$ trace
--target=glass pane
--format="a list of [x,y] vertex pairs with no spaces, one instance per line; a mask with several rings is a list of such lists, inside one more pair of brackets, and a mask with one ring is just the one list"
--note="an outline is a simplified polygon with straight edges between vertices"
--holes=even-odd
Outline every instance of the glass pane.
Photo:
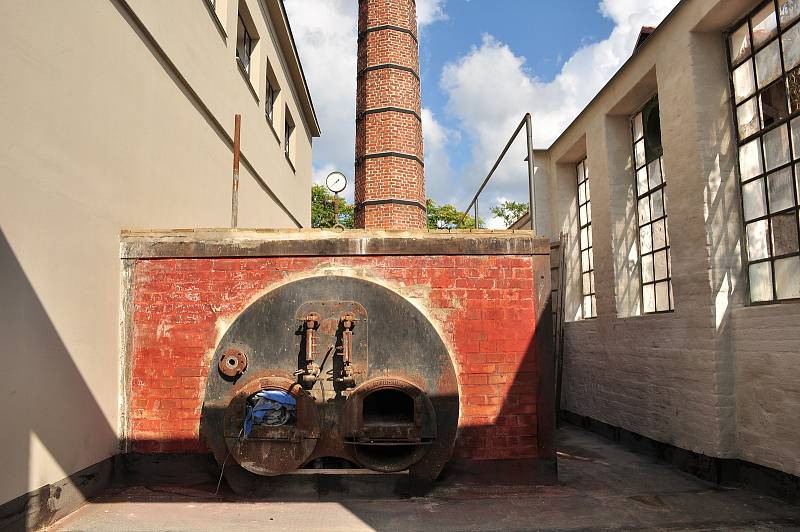
[[667,250],[663,250],[654,254],[654,272],[656,280],[660,280],[666,278],[668,274],[667,267]]
[[585,207],[586,209],[587,223],[591,223],[592,219],[592,214],[591,203],[587,203]]
[[589,255],[590,257],[590,252],[587,250],[581,253],[581,261],[582,271],[587,271],[591,269],[590,260]]
[[800,298],[800,257],[797,256],[775,261],[775,273],[776,295],[778,299],[789,299]]
[[757,53],[755,57],[756,67],[756,76],[759,88],[764,87],[771,82],[778,78],[781,74],[781,67],[779,45],[778,41],[776,40],[761,51]]
[[767,184],[769,203],[769,209],[771,213],[781,211],[794,206],[794,191],[793,178],[791,168],[785,168],[785,169],[767,176]]
[[795,159],[800,158],[800,119],[793,119],[790,124],[792,143],[792,151]]
[[643,291],[644,313],[650,313],[655,312],[655,292],[654,285],[646,285],[643,287]]
[[592,312],[590,317],[596,317],[597,313],[597,305],[596,296],[592,294],[591,298]]
[[786,124],[767,133],[763,137],[763,146],[766,169],[768,171],[788,162],[790,157],[789,152],[789,146],[788,129]]
[[737,118],[739,137],[743,139],[759,131],[760,127],[759,123],[758,108],[756,98],[752,98],[737,108]]
[[786,79],[787,83],[787,92],[790,112],[794,113],[800,109],[800,69],[795,69],[788,74]]
[[669,310],[669,282],[662,282],[655,285],[656,287],[656,310],[660,312]]
[[782,27],[786,27],[791,22],[796,19],[800,13],[800,2],[797,0],[778,0],[778,10],[780,22]]
[[588,294],[592,292],[591,287],[591,278],[589,273],[587,273],[582,276],[583,288],[583,294]]
[[651,215],[653,219],[658,219],[664,215],[664,208],[663,201],[662,190],[658,190],[651,195]]
[[751,22],[753,30],[753,41],[754,47],[758,48],[773,36],[777,34],[777,20],[775,15],[773,2],[769,2],[765,7],[752,17]]
[[651,252],[653,250],[652,243],[652,230],[650,225],[645,225],[640,230],[640,239],[641,253],[643,254]]
[[645,151],[644,140],[641,140],[636,143],[634,148],[635,152],[635,160],[636,168],[639,168],[645,165]]
[[742,59],[750,53],[750,45],[749,28],[747,22],[731,34],[729,38],[730,53],[731,59],[734,64],[738,63]]
[[582,183],[578,188],[578,194],[579,204],[584,204],[586,201],[586,187],[585,183]]
[[778,256],[798,252],[797,218],[794,213],[782,214],[770,218],[773,249],[774,256]]
[[654,250],[660,249],[666,247],[667,243],[666,228],[666,220],[661,220],[652,224],[653,248]]
[[653,255],[642,255],[642,280],[644,283],[653,282],[654,280],[654,270]]
[[640,169],[636,174],[637,178],[637,187],[638,195],[645,194],[648,190],[648,186],[647,167],[645,166]]
[[752,264],[749,268],[750,290],[750,297],[752,302],[758,302],[769,301],[773,299],[772,290],[772,275],[769,261],[764,263]]
[[762,173],[762,164],[760,139],[757,138],[740,147],[739,152],[740,173],[742,180],[747,180],[756,176]]
[[746,221],[761,217],[767,215],[766,201],[763,183],[763,178],[743,185],[742,189],[744,212],[744,217]]
[[647,224],[650,220],[650,214],[649,199],[650,198],[646,197],[639,200],[638,215],[639,213],[639,225]]
[[767,220],[761,220],[747,225],[747,246],[748,260],[753,261],[763,259],[769,257],[768,237],[768,224]]
[[588,249],[589,245],[588,232],[588,228],[585,228],[581,230],[580,235],[581,249]]
[[590,187],[588,181],[588,177],[587,180],[584,184],[585,188],[586,201],[587,200],[588,202],[591,198]]
[[583,311],[584,317],[588,317],[592,316],[592,298],[589,296],[584,296],[583,301]]
[[589,218],[588,219],[588,214],[587,205],[583,205],[585,206],[580,207],[580,211],[579,215],[580,219],[580,225],[584,225],[588,224]]
[[800,26],[795,25],[783,34],[782,39],[784,59],[784,69],[789,70],[800,64]]
[[640,140],[643,136],[642,114],[640,113],[634,117],[633,124],[633,129],[634,141]]
[[578,180],[579,182],[583,181],[584,177],[584,163],[582,162],[578,164],[577,168]]
[[735,97],[735,101],[738,103],[749,97],[754,93],[755,89],[753,70],[753,63],[752,59],[747,61],[733,71],[733,78]]
[[788,106],[785,86],[784,81],[780,80],[767,87],[760,95],[762,124],[765,128],[782,120],[788,117]]
[[660,158],[655,160],[654,160],[648,164],[649,186],[653,188],[661,184],[661,175]]

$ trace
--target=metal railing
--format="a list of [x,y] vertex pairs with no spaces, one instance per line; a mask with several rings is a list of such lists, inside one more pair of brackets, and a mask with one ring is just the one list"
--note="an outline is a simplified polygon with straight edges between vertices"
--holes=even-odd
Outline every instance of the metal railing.
[[463,223],[471,209],[474,207],[475,228],[478,229],[478,202],[480,195],[495,172],[524,126],[526,130],[527,140],[527,151],[528,155],[526,159],[527,163],[529,195],[528,198],[529,213],[531,221],[531,229],[535,232],[536,228],[534,204],[535,194],[534,169],[534,162],[532,136],[532,117],[530,113],[526,113],[502,151],[491,170],[482,183],[471,202],[464,211],[460,224],[464,224]]

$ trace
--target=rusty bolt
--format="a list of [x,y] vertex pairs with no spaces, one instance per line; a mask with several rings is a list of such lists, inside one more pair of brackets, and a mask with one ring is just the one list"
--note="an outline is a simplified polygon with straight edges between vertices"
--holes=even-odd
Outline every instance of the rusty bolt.
[[236,350],[230,350],[223,354],[219,361],[219,369],[221,373],[229,377],[236,377],[242,374],[246,370],[248,362],[247,357],[244,353]]
[[306,327],[310,329],[314,329],[314,330],[318,328],[320,324],[320,318],[319,314],[315,313],[309,313],[305,319]]

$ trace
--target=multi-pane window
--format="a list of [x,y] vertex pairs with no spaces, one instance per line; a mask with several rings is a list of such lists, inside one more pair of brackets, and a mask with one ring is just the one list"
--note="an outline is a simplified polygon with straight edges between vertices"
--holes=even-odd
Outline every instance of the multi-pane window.
[[728,35],[730,65],[739,154],[739,166],[751,302],[758,303],[800,298],[800,256],[798,214],[798,202],[800,167],[800,0],[770,0],[757,8]]
[[593,257],[592,226],[590,192],[588,170],[585,159],[577,165],[577,194],[581,273],[582,292],[582,299],[581,312],[584,319],[597,317]]
[[248,28],[248,27],[240,12],[238,16],[237,38],[236,55],[245,70],[249,75],[252,54],[255,43],[255,38]]
[[674,309],[674,302],[672,292],[670,251],[666,207],[666,188],[661,138],[658,100],[656,96],[648,102],[642,110],[634,116],[632,123],[634,164],[636,185],[640,260],[642,287],[642,312],[647,313],[666,312]]

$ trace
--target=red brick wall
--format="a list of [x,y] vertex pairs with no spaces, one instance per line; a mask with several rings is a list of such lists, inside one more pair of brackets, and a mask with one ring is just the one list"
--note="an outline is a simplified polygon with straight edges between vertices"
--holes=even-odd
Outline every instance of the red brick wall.
[[[414,0],[359,0],[358,80],[356,102],[357,109],[355,187],[356,212],[355,221],[357,227],[383,229],[426,228],[422,130],[421,121],[418,44],[417,39],[416,7]],[[375,200],[402,200],[416,202],[416,206],[395,203],[363,204]],[[366,155],[397,153],[414,157],[383,156],[379,158],[365,158]],[[379,65],[392,65],[375,71],[367,69]],[[392,111],[385,108],[401,109],[407,112]]]
[[140,260],[135,263],[133,277],[133,339],[128,410],[130,439],[133,451],[146,452],[205,451],[198,438],[200,414],[209,363],[225,324],[230,324],[252,301],[275,286],[297,277],[312,274],[317,268],[358,269],[360,274],[414,299],[432,320],[452,350],[459,379],[461,407],[456,453],[459,458],[537,458],[537,360],[533,342],[536,298],[532,258],[515,256],[442,256],[410,257],[380,256],[374,257],[199,259]]

